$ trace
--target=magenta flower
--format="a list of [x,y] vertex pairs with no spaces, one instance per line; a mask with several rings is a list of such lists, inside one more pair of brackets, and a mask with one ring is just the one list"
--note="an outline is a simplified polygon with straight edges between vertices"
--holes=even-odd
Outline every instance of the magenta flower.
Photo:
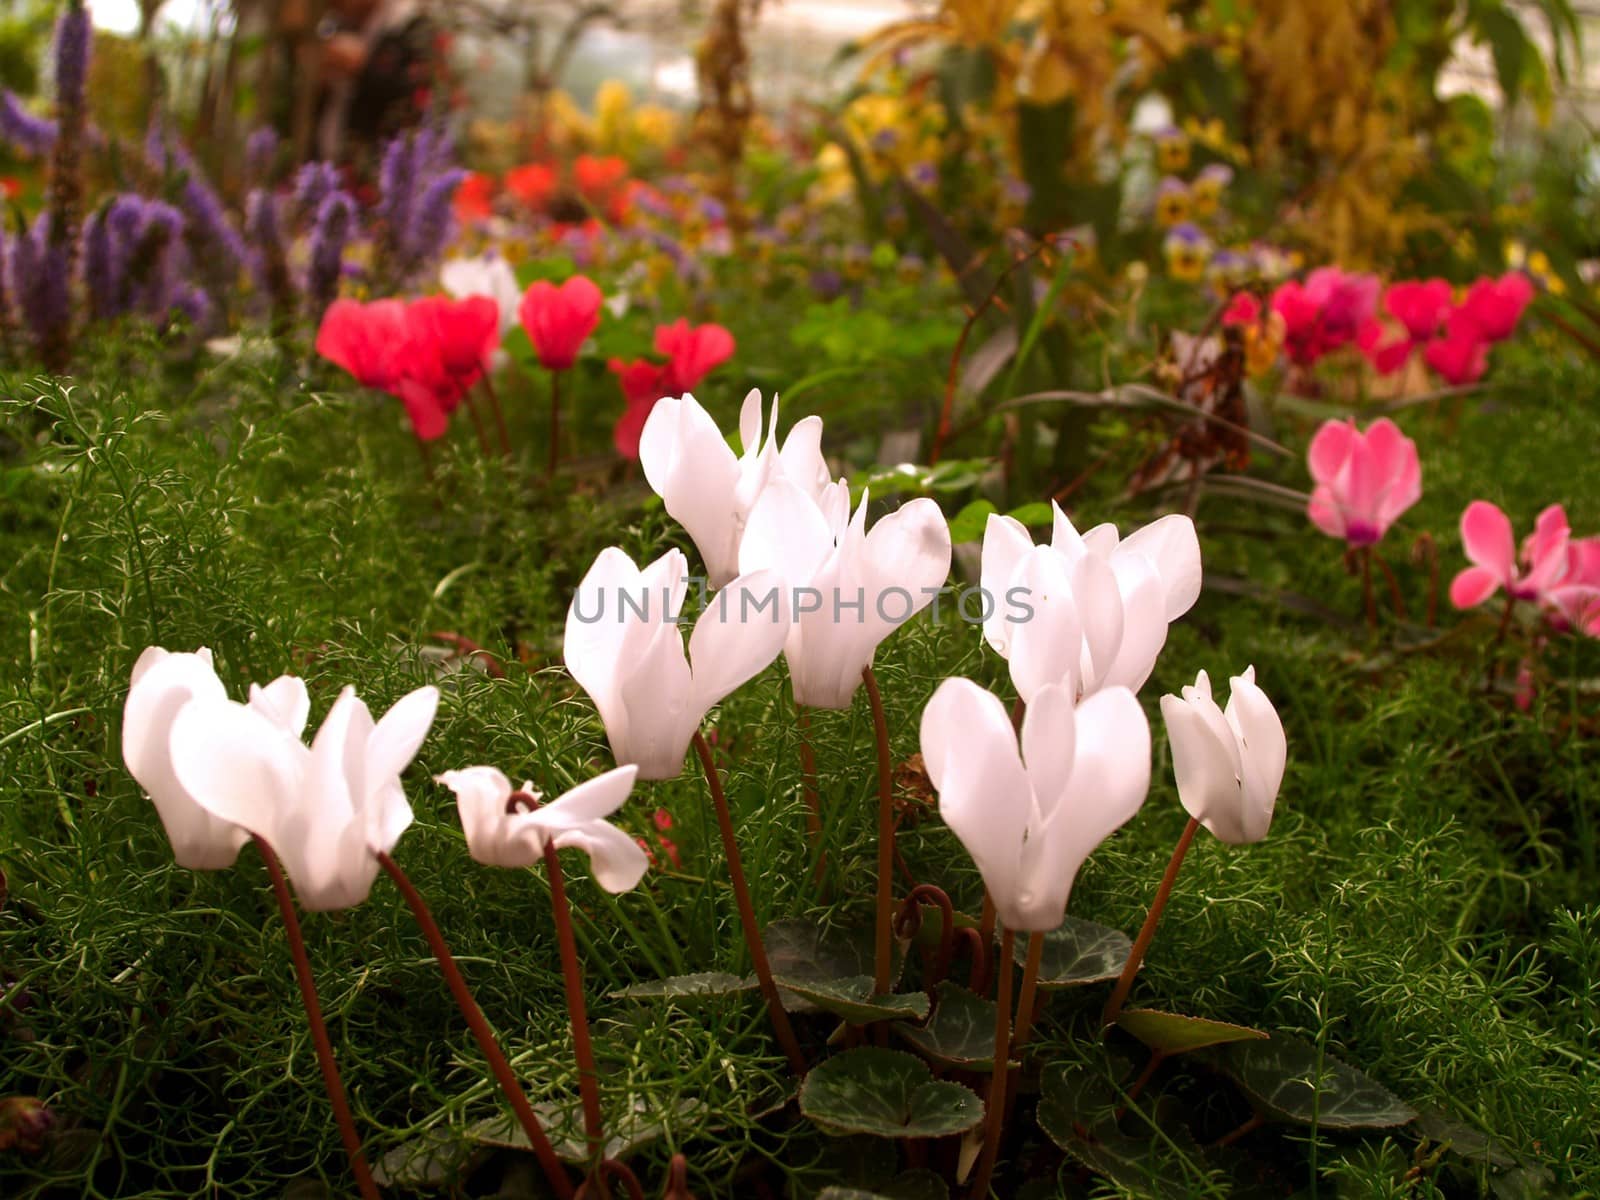
[[1482,276],[1472,285],[1458,311],[1478,332],[1482,340],[1493,343],[1507,339],[1513,334],[1522,315],[1534,296],[1534,286],[1524,274],[1512,270],[1497,280]]
[[1356,341],[1362,329],[1374,316],[1381,284],[1375,276],[1345,272],[1332,266],[1313,271],[1303,285],[1292,280],[1280,286],[1272,297],[1271,307],[1283,317],[1286,330],[1285,349],[1292,362],[1304,366],[1310,366],[1327,354]]
[[1383,295],[1383,307],[1403,331],[1403,337],[1384,342],[1385,325],[1377,320],[1369,320],[1361,329],[1358,339],[1361,350],[1380,374],[1390,374],[1404,366],[1416,349],[1425,345],[1431,340],[1449,315],[1452,299],[1451,286],[1443,279],[1399,281],[1388,288]]
[[1425,363],[1449,385],[1458,386],[1474,383],[1486,372],[1488,364],[1488,344],[1483,340],[1475,326],[1462,317],[1462,309],[1451,314],[1445,335],[1428,343],[1424,352]]
[[1314,437],[1308,451],[1309,470],[1316,485],[1308,507],[1308,516],[1319,529],[1333,537],[1343,538],[1351,547],[1367,547],[1379,542],[1390,525],[1421,497],[1421,472],[1415,441],[1403,435],[1393,422],[1385,418],[1375,421],[1363,434],[1352,421],[1327,420]]
[[1600,535],[1571,540],[1568,547],[1568,568],[1564,577],[1550,592],[1552,624],[1562,630],[1578,630],[1592,637],[1600,637]]
[[1482,603],[1503,587],[1511,600],[1532,600],[1554,604],[1557,591],[1570,573],[1570,530],[1562,505],[1550,505],[1537,516],[1534,533],[1524,540],[1519,557],[1509,518],[1498,506],[1480,499],[1471,503],[1461,516],[1460,529],[1465,552],[1474,565],[1461,571],[1451,583],[1450,598],[1456,608],[1467,609]]

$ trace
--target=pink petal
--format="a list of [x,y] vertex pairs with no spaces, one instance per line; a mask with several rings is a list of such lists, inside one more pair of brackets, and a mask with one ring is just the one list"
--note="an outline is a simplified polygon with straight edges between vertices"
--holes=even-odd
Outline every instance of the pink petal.
[[1500,582],[1493,573],[1485,568],[1474,566],[1465,569],[1456,576],[1450,586],[1450,599],[1455,608],[1464,609],[1476,607],[1499,589]]
[[1313,480],[1320,484],[1330,484],[1336,479],[1352,452],[1353,447],[1360,438],[1353,421],[1341,421],[1330,419],[1319,428],[1308,449],[1308,464]]
[[1471,503],[1463,513],[1460,523],[1461,536],[1467,557],[1476,565],[1492,572],[1499,585],[1509,586],[1516,574],[1515,546],[1511,524],[1505,513],[1492,503],[1480,500]]

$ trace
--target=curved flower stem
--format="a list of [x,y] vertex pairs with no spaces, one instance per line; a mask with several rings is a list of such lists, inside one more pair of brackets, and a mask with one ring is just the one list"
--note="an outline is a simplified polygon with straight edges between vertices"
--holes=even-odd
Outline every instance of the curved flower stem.
[[1398,620],[1405,621],[1407,617],[1407,612],[1398,580],[1393,570],[1385,560],[1373,550],[1369,551],[1385,579],[1390,595],[1391,603]]
[[1003,928],[998,972],[999,976],[993,1056],[993,1067],[986,1105],[986,1119],[984,1140],[970,1195],[973,1200],[983,1200],[988,1194],[990,1181],[996,1162],[1003,1122],[1009,1065],[1013,932],[1008,928]]
[[781,1002],[765,950],[748,888],[726,799],[710,748],[701,732],[696,731],[693,743],[702,765],[715,810],[744,934],[751,954],[761,992],[766,1003],[775,1034],[794,1072],[803,1077],[807,1071],[807,1064]]
[[605,1144],[597,1075],[584,996],[582,971],[578,959],[574,933],[557,849],[551,840],[546,845],[544,854],[558,939],[566,999],[578,1066],[586,1137],[591,1155],[601,1155]]
[[925,982],[926,989],[931,995],[947,975],[953,958],[956,933],[953,904],[944,890],[932,884],[920,884],[913,887],[901,905],[895,922],[898,935],[904,938],[914,938],[922,927],[921,903],[926,899],[940,910],[941,917],[940,940]]
[[550,435],[547,472],[547,477],[553,479],[559,462],[559,452],[561,405],[560,372],[553,369],[549,371],[551,383],[550,392]]
[[895,838],[891,753],[886,718],[879,689],[872,669],[869,664],[861,673],[871,707],[876,737],[879,801],[878,828],[878,877],[876,901],[874,967],[874,995],[889,992],[892,960],[893,881]]
[[580,1186],[576,1200],[588,1200],[592,1192],[603,1199],[610,1194],[604,1182],[608,1176],[620,1181],[630,1200],[646,1200],[641,1182],[628,1166],[620,1160],[607,1158],[602,1160],[593,1177]]
[[1102,1015],[1102,1028],[1110,1026],[1119,1014],[1131,988],[1134,978],[1148,949],[1184,858],[1199,827],[1199,821],[1191,817],[1176,845],[1159,885],[1154,899],[1122,973]]
[[378,862],[400,890],[428,942],[455,1001],[462,1012],[504,1095],[516,1114],[545,1175],[560,1200],[573,1200],[573,1187],[523,1090],[461,974],[445,941],[425,902],[406,875],[387,853],[378,852]]
[[300,925],[280,863],[275,853],[262,837],[252,836],[266,866],[287,934],[293,962],[324,1083],[360,1194],[366,1200],[379,1200],[379,1193],[364,1156],[335,1059],[317,993]]
[[688,1161],[685,1155],[678,1153],[673,1156],[669,1164],[668,1182],[662,1200],[695,1200],[688,1188]]
[[1502,614],[1493,643],[1490,648],[1490,658],[1486,692],[1492,692],[1499,677],[1499,653],[1508,636],[1516,602],[1515,597],[1508,591]]
[[488,370],[486,368],[481,378],[496,424],[502,455],[507,458],[511,458],[511,448],[508,430],[502,407]]
[[1036,1002],[1038,977],[1042,960],[1045,936],[1043,932],[1032,932],[1029,936],[1026,960],[1017,1007],[1012,1042],[1013,1052],[1019,1052],[1026,1044],[1031,1033]]

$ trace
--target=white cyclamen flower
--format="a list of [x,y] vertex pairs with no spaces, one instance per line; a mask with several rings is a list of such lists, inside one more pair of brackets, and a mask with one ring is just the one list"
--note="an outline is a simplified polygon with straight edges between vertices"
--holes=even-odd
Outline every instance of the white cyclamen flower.
[[378,872],[377,852],[389,853],[413,818],[399,779],[431,728],[438,701],[438,689],[425,686],[400,699],[377,723],[351,688],[344,688],[308,748],[300,739],[307,712],[299,680],[282,680],[253,692],[250,706],[215,697],[194,699],[181,707],[171,724],[169,747],[174,774],[184,791],[215,818],[262,837],[281,858],[303,906],[312,911],[349,907],[364,901]]
[[739,547],[751,508],[773,478],[786,478],[815,498],[830,484],[821,450],[822,419],[812,416],[797,422],[780,448],[777,437],[777,399],[772,402],[770,427],[764,438],[760,392],[753,389],[745,398],[739,420],[743,455],[736,457],[715,422],[691,394],[660,399],[651,410],[640,438],[639,459],[648,483],[663,500],[667,512],[686,529],[702,556],[712,588],[723,588],[738,572]]
[[1090,853],[1140,808],[1148,790],[1150,771],[1149,725],[1133,693],[1121,687],[1103,690],[1075,707],[1070,691],[1060,684],[1039,689],[1027,709],[1019,739],[1001,700],[969,680],[956,678],[944,680],[923,711],[920,746],[929,775],[938,793],[941,816],[971,854],[1006,928],[1039,933],[1061,925],[1075,876]]
[[794,608],[794,622],[784,647],[797,704],[820,708],[847,709],[878,646],[900,625],[929,604],[948,578],[952,551],[948,525],[936,501],[916,498],[866,529],[867,495],[850,516],[847,492],[842,483],[828,486],[820,502],[794,483],[782,478],[769,484],[752,509],[738,558],[741,571],[775,570],[784,577]]
[[988,598],[984,634],[989,644],[1010,662],[1014,683],[1026,700],[1031,690],[1055,681],[1071,685],[1080,697],[1118,685],[1137,691],[1147,679],[1166,640],[1168,624],[1189,609],[1198,597],[1201,579],[1200,552],[1192,521],[1181,515],[1166,516],[1120,540],[1115,527],[1105,523],[1080,536],[1057,505],[1053,538],[1049,547],[1035,547],[1026,528],[1009,516],[990,515],[982,547],[981,585]]
[[122,752],[128,771],[151,798],[171,844],[178,865],[192,869],[221,869],[232,865],[249,835],[245,830],[210,813],[178,782],[169,745],[172,724],[180,710],[192,700],[215,703],[226,702],[226,690],[213,669],[212,654],[204,647],[193,653],[173,653],[153,645],[142,653],[134,666],[122,722]]
[[617,764],[637,764],[641,780],[669,779],[679,774],[690,743],[709,709],[770,664],[780,651],[790,627],[789,607],[780,576],[768,571],[739,577],[708,599],[690,637],[687,656],[678,622],[688,583],[687,559],[673,549],[641,570],[619,547],[603,550],[580,584],[567,617],[564,646],[567,669],[597,705]]
[[457,300],[473,296],[484,296],[494,300],[498,307],[500,331],[503,335],[519,325],[518,308],[524,291],[518,284],[510,264],[500,255],[488,254],[478,257],[449,259],[441,265],[439,275],[441,287]]
[[500,770],[485,765],[442,773],[435,779],[455,793],[470,855],[479,863],[506,868],[525,868],[542,860],[547,845],[581,850],[589,856],[596,881],[608,892],[619,893],[635,887],[649,865],[647,855],[634,839],[605,820],[625,804],[635,780],[638,768],[629,764],[590,779],[547,804],[528,782],[518,791]]
[[1182,688],[1182,699],[1168,693],[1161,700],[1180,798],[1186,811],[1220,840],[1234,845],[1259,841],[1267,835],[1286,765],[1286,737],[1276,709],[1256,683],[1253,665],[1240,676],[1230,678],[1230,697],[1225,711],[1215,703],[1206,671],[1199,672],[1194,686]]

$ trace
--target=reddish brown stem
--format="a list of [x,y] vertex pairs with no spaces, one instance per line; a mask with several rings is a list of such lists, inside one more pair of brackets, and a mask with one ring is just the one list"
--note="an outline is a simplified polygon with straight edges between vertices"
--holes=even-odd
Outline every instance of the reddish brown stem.
[[863,669],[862,675],[871,708],[876,738],[879,800],[878,829],[878,876],[876,902],[874,969],[874,995],[889,992],[892,958],[893,883],[895,836],[891,755],[886,717],[875,676],[870,665]]
[[988,962],[988,943],[978,931],[967,926],[958,930],[957,934],[968,947],[971,960],[969,979],[969,989],[980,994],[987,989]]
[[1119,1014],[1128,995],[1135,976],[1151,943],[1183,860],[1199,827],[1198,819],[1190,818],[1170,858],[1149,911],[1118,982],[1103,1012],[1102,1028],[1109,1027]]
[[1265,1119],[1259,1114],[1255,1114],[1233,1130],[1215,1141],[1212,1145],[1216,1147],[1225,1147],[1233,1144],[1249,1134],[1262,1127],[1265,1123]]
[[469,391],[464,391],[462,401],[468,412],[474,429],[480,452],[486,459],[491,452],[485,426],[475,400]]
[[710,748],[703,735],[696,731],[693,743],[702,765],[715,810],[742,927],[755,969],[760,990],[766,1003],[775,1034],[794,1072],[801,1077],[807,1073],[807,1064],[784,1009],[773,978],[741,863],[741,859],[727,802]]
[[588,1200],[593,1195],[605,1200],[609,1194],[603,1183],[608,1177],[620,1181],[624,1188],[629,1200],[646,1200],[641,1182],[626,1164],[616,1159],[605,1159],[600,1164],[594,1176],[581,1185],[575,1200]]
[[495,420],[502,454],[506,459],[511,457],[511,449],[508,428],[498,394],[492,382],[490,374],[487,369],[482,373],[481,380]]
[[1401,590],[1396,575],[1384,559],[1374,551],[1370,551],[1373,558],[1384,577],[1390,594],[1391,600],[1397,619],[1403,621],[1407,619],[1407,614]]
[[921,903],[925,900],[935,905],[941,912],[940,940],[926,983],[926,990],[932,993],[948,974],[953,956],[956,933],[954,907],[947,893],[935,885],[921,884],[913,887],[902,904],[896,922],[897,931],[902,938],[914,938],[922,927]]
[[358,1189],[364,1200],[379,1200],[379,1193],[365,1158],[338,1069],[316,989],[300,925],[279,860],[267,842],[258,835],[253,840],[266,866],[287,935],[294,967],[323,1080]]
[[1009,1060],[1013,940],[1013,932],[1008,928],[1003,928],[998,969],[999,977],[993,1050],[993,1067],[988,1095],[984,1141],[970,1193],[971,1200],[983,1200],[988,1196],[990,1183],[997,1160],[1006,1098]]
[[387,853],[379,852],[376,858],[403,895],[428,943],[450,990],[504,1095],[517,1117],[548,1181],[560,1200],[571,1200],[574,1193],[571,1181],[543,1130],[539,1120],[458,968],[446,943],[424,900],[406,875]]
[[1128,1090],[1126,1102],[1118,1107],[1113,1118],[1120,1121],[1128,1106],[1135,1102],[1156,1072],[1168,1056],[1159,1050],[1153,1053],[1145,1066]]
[[1361,554],[1362,593],[1365,613],[1369,630],[1376,634],[1378,626],[1378,615],[1371,573],[1372,561],[1372,553],[1370,547],[1363,547]]
[[[985,886],[979,925],[979,936],[985,952],[986,960],[993,944],[996,919],[996,912],[992,897]],[[988,974],[986,962],[982,986],[975,986],[975,990],[982,991],[987,990]]]
[[1012,1041],[1013,1052],[1020,1052],[1027,1042],[1031,1033],[1037,996],[1037,986],[1045,938],[1043,932],[1034,932],[1029,935],[1026,959],[1015,1019],[1015,1031]]
[[605,1144],[597,1073],[586,1010],[582,973],[578,960],[575,938],[557,849],[551,840],[546,843],[544,854],[557,933],[566,999],[578,1068],[586,1137],[591,1155],[602,1153]]

